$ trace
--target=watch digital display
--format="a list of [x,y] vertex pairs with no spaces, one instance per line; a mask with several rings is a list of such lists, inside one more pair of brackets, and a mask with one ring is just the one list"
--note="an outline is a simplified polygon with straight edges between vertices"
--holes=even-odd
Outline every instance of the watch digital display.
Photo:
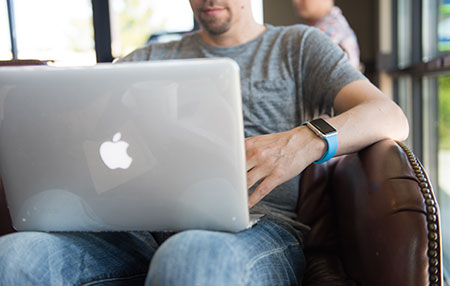
[[334,128],[323,119],[319,118],[318,118],[311,121],[310,120],[310,124],[311,124],[317,128],[321,133],[325,135],[331,133],[336,132],[336,129]]

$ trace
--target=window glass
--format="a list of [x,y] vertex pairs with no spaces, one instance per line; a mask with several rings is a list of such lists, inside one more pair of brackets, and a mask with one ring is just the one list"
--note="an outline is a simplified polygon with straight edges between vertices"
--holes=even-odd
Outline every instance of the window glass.
[[426,62],[436,57],[437,53],[437,49],[438,37],[437,33],[438,15],[438,11],[439,3],[434,0],[423,0],[422,3],[422,57],[422,61]]
[[412,22],[412,4],[410,0],[398,0],[398,37],[397,41],[398,49],[398,67],[402,69],[406,67],[411,64],[412,52],[412,36],[411,32]]
[[423,141],[423,163],[431,181],[439,203],[441,218],[441,222],[444,274],[450,273],[450,182],[448,175],[450,168],[450,75],[442,75],[440,76],[426,76],[423,80]]
[[0,1],[0,60],[8,60],[12,58],[10,39],[9,28],[8,16],[7,7],[6,1]]
[[[397,84],[398,88],[398,103],[402,108],[408,120],[410,126],[412,126],[413,118],[413,111],[412,88],[412,81],[411,77],[407,76],[403,76],[398,78]],[[409,135],[405,143],[410,149],[414,151],[413,141],[412,139],[414,130],[410,130]]]
[[425,62],[449,52],[450,52],[450,0],[422,0],[422,60]]
[[166,0],[162,1],[158,0],[138,1],[140,0],[110,0],[112,39],[112,52],[114,57],[121,57],[142,46],[149,40],[150,36],[158,33],[167,32],[171,33],[191,31],[194,26],[193,14],[188,1],[184,0]]
[[22,59],[29,59],[54,60],[55,64],[68,65],[75,65],[96,64],[91,0],[68,0],[64,1],[58,0],[14,0],[15,8],[16,31],[18,51],[18,57]]
[[444,266],[449,274],[450,272],[450,182],[449,178],[450,162],[450,75],[449,75],[439,77],[438,108],[438,122],[439,128],[438,151],[438,192],[441,215],[441,222],[443,238],[444,262]]
[[253,14],[254,18],[257,23],[262,24],[264,23],[263,16],[263,1],[261,0],[252,0],[251,2]]
[[[429,76],[423,78],[422,83],[422,142],[423,147],[422,154],[422,162],[432,183],[438,182],[437,169],[438,143],[439,132],[438,127],[438,87],[439,86],[437,78]],[[435,191],[438,191],[437,187]]]
[[440,0],[439,10],[438,25],[438,50],[441,52],[446,52],[450,51],[450,0]]

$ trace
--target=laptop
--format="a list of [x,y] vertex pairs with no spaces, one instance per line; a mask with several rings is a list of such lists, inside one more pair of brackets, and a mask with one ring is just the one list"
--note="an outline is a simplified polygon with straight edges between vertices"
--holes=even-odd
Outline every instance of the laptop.
[[53,231],[175,231],[190,229],[202,229],[236,232],[248,228],[255,221],[249,217],[239,69],[234,60],[224,59],[194,59],[115,64],[101,64],[89,67],[58,67],[52,66],[0,68],[0,171],[14,228],[18,230]]

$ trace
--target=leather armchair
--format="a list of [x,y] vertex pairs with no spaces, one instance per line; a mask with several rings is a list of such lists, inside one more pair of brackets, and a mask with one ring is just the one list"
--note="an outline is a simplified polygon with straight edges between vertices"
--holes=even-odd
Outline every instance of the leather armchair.
[[312,165],[305,170],[302,177],[298,211],[299,220],[311,226],[312,229],[306,240],[305,252],[308,266],[304,285],[394,285],[398,286],[431,285],[442,285],[442,259],[439,208],[430,182],[421,164],[407,147],[391,140],[383,140],[357,153],[339,157],[320,165]]
[[[298,211],[299,220],[313,227],[305,241],[305,252],[308,266],[303,285],[382,285],[387,286],[442,285],[441,239],[439,209],[429,180],[421,164],[405,146],[390,140],[383,140],[357,153],[335,158],[325,163],[308,167],[302,175]],[[9,215],[6,209],[4,193],[0,188],[0,235],[12,232]]]

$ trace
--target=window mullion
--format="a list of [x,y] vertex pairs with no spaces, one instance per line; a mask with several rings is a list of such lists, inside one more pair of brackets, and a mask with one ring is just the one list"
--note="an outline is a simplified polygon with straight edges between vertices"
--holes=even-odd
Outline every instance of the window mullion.
[[7,2],[8,13],[9,25],[10,38],[11,46],[11,51],[13,56],[13,60],[18,58],[18,53],[16,35],[15,17],[14,6],[13,0],[6,0]]

